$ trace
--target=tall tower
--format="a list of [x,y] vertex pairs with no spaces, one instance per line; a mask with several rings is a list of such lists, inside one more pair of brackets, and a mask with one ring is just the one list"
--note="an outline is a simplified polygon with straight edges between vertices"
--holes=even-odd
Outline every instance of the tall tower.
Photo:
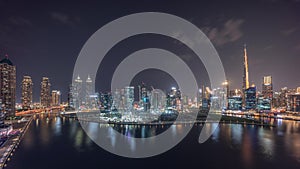
[[73,101],[74,107],[76,110],[79,109],[82,104],[83,99],[82,98],[82,81],[79,75],[78,75],[76,79],[75,77],[73,84],[72,83],[73,91]]
[[61,92],[57,90],[52,90],[51,95],[51,102],[52,106],[59,106],[61,102]]
[[22,103],[22,108],[25,109],[30,109],[30,107],[32,103],[32,94],[33,84],[32,80],[30,76],[24,76],[22,82],[22,95],[21,99]]
[[243,90],[245,90],[249,88],[249,74],[248,61],[248,57],[247,53],[246,44],[244,46],[244,66],[243,81]]
[[[6,55],[6,57],[0,61],[0,99],[2,103],[0,106],[1,106],[2,110],[0,113],[0,119],[1,117],[3,118],[7,116],[11,116],[15,115],[16,87],[16,68],[13,64],[8,58],[8,55]],[[1,122],[1,118],[0,120]]]
[[86,80],[86,91],[85,95],[86,99],[85,97],[86,107],[87,109],[91,109],[92,107],[92,102],[91,95],[92,95],[94,94],[93,89],[93,82],[89,75],[88,74],[88,78]]
[[246,44],[244,46],[244,65],[243,80],[243,84],[242,88],[243,90],[243,103],[244,107],[246,105],[245,98],[245,92],[249,87],[249,72],[248,61],[248,57],[247,53]]
[[71,84],[69,85],[68,96],[68,104],[69,108],[74,108],[73,95],[73,90],[74,92],[73,85]]
[[125,104],[125,109],[127,113],[128,113],[132,112],[133,108],[134,96],[134,87],[132,86],[127,86],[124,88]]
[[271,99],[272,101],[273,97],[273,89],[272,76],[264,76],[263,79],[262,89],[262,93],[264,97],[264,98]]
[[51,85],[48,77],[44,77],[42,78],[41,87],[40,102],[42,107],[49,107],[51,105],[50,94],[50,87]]

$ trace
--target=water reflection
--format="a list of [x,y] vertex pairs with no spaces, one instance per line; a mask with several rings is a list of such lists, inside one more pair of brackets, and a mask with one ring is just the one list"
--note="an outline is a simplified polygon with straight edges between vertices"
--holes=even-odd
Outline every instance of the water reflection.
[[[300,122],[270,119],[266,118],[265,120],[277,126],[273,128],[267,127],[261,127],[253,125],[225,124],[209,123],[207,130],[216,129],[210,139],[204,144],[199,144],[197,140],[204,125],[195,125],[192,130],[190,136],[187,136],[187,141],[181,141],[188,145],[182,145],[185,149],[176,154],[177,156],[189,154],[191,152],[197,153],[197,157],[205,158],[209,154],[213,154],[212,156],[220,159],[223,164],[229,161],[236,161],[237,168],[266,168],[271,164],[272,168],[279,168],[283,166],[290,168],[296,165],[300,166]],[[30,126],[23,140],[19,151],[34,155],[31,160],[35,162],[36,154],[40,154],[46,156],[51,152],[56,156],[60,156],[56,151],[65,152],[64,156],[71,155],[67,152],[92,153],[98,154],[93,151],[99,151],[98,147],[85,133],[77,120],[53,115],[46,115],[36,116]],[[151,138],[151,144],[156,145],[154,136],[158,135],[170,127],[171,133],[168,137],[172,140],[182,133],[186,129],[185,125],[155,125],[151,126],[147,125],[112,125],[86,122],[82,125],[86,125],[91,135],[97,135],[98,132],[104,132],[108,139],[98,138],[103,141],[107,141],[115,149],[127,149],[134,153],[137,149],[137,143],[128,137],[147,138]],[[118,145],[117,141],[119,137],[114,131],[121,133],[126,136],[125,139],[126,145]],[[20,156],[19,161],[30,160],[30,159]],[[39,168],[37,167],[32,167],[28,164],[25,168]],[[73,156],[71,158],[77,158],[81,155]],[[23,164],[21,165],[15,168],[22,168]],[[209,150],[204,149],[209,146]],[[65,162],[72,162],[71,160]]]

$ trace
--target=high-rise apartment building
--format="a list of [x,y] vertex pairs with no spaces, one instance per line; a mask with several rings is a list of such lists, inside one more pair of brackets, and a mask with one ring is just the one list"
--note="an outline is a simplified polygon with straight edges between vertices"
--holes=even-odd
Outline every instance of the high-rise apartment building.
[[273,90],[272,77],[270,76],[264,76],[263,79],[262,89],[262,93],[265,99],[266,98],[271,99],[272,101],[273,95]]
[[57,90],[52,90],[51,95],[51,105],[54,106],[59,106],[61,102],[61,92]]
[[0,61],[0,99],[2,102],[1,106],[2,110],[0,116],[4,117],[8,116],[12,116],[15,115],[15,111],[16,93],[16,66],[14,66],[12,62],[9,60],[7,54],[6,57]]
[[51,105],[50,94],[50,89],[51,85],[48,77],[43,77],[42,79],[41,86],[40,101],[42,107],[49,107]]
[[22,94],[21,98],[22,104],[22,108],[26,110],[30,109],[32,104],[32,98],[33,84],[32,80],[30,76],[24,76],[22,82]]

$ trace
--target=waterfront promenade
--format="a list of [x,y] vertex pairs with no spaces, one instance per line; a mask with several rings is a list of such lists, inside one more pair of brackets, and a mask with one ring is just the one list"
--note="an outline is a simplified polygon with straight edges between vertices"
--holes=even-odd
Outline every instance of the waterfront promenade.
[[28,128],[28,127],[32,120],[32,116],[23,117],[27,120],[23,121],[16,121],[12,123],[13,127],[13,134],[10,135],[5,142],[1,145],[0,150],[0,169],[6,167],[8,160],[9,162],[12,155],[13,157],[16,148],[18,148],[18,146],[26,132]]

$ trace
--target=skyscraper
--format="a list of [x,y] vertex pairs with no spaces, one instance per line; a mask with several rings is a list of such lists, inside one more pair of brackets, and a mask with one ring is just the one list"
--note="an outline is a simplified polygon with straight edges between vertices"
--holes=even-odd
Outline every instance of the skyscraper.
[[56,90],[52,90],[51,95],[51,102],[52,106],[59,106],[61,101],[61,95],[60,91]]
[[126,113],[128,113],[132,112],[133,108],[134,96],[134,87],[132,86],[127,86],[127,88],[126,86],[124,90],[125,102],[125,107]]
[[272,80],[272,76],[264,76],[263,81],[264,81],[262,85],[262,94],[263,94],[265,98],[269,98],[272,99],[273,97],[273,87]]
[[[10,60],[9,60],[7,54],[5,58],[0,61],[0,99],[2,102],[2,113],[1,111],[3,117],[6,116],[11,116],[15,115],[15,111],[16,91],[16,68]],[[1,113],[0,115],[1,117]]]
[[91,109],[92,107],[92,102],[93,98],[90,97],[93,95],[94,95],[93,87],[93,83],[92,80],[88,74],[88,78],[86,80],[86,85],[85,83],[86,87],[85,99],[86,107],[87,109]]
[[32,80],[30,76],[24,76],[22,82],[22,95],[21,99],[22,103],[22,108],[26,110],[26,109],[30,109],[30,108],[32,104],[32,94],[33,84]]
[[288,94],[287,99],[287,111],[296,112],[300,112],[300,93],[290,93],[292,94]]
[[144,109],[144,111],[148,111],[150,108],[150,101],[148,91],[146,86],[145,83],[142,83],[141,86],[138,86],[139,93],[138,96],[140,100],[139,101],[141,105]]
[[256,108],[256,88],[254,85],[252,86],[247,89],[246,89],[245,93],[245,97],[246,105],[245,106],[246,110],[255,110]]
[[50,94],[50,87],[51,85],[48,77],[43,77],[42,79],[41,86],[40,101],[42,107],[49,107],[51,105]]
[[73,98],[73,102],[74,106],[75,109],[79,109],[82,104],[82,81],[79,75],[78,75],[76,79],[75,77],[73,84],[72,83],[73,91],[73,95],[72,93]]
[[244,91],[249,88],[249,76],[248,61],[248,57],[247,52],[246,45],[244,45],[244,66],[243,81],[243,89]]
[[73,95],[73,86],[71,83],[69,86],[68,95],[68,99],[67,97],[68,103],[68,107],[70,108],[74,108]]
[[248,57],[247,53],[246,44],[244,46],[244,65],[243,80],[243,87],[242,85],[243,93],[243,104],[245,107],[246,103],[245,96],[245,92],[249,87],[249,74],[248,61]]
[[262,89],[262,93],[264,98],[272,100],[273,98],[273,90],[272,77],[270,76],[264,76],[263,79]]
[[151,92],[150,98],[151,96],[150,103],[152,112],[157,113],[163,112],[164,108],[165,110],[166,104],[166,97],[163,91],[162,91],[158,89],[153,89]]

